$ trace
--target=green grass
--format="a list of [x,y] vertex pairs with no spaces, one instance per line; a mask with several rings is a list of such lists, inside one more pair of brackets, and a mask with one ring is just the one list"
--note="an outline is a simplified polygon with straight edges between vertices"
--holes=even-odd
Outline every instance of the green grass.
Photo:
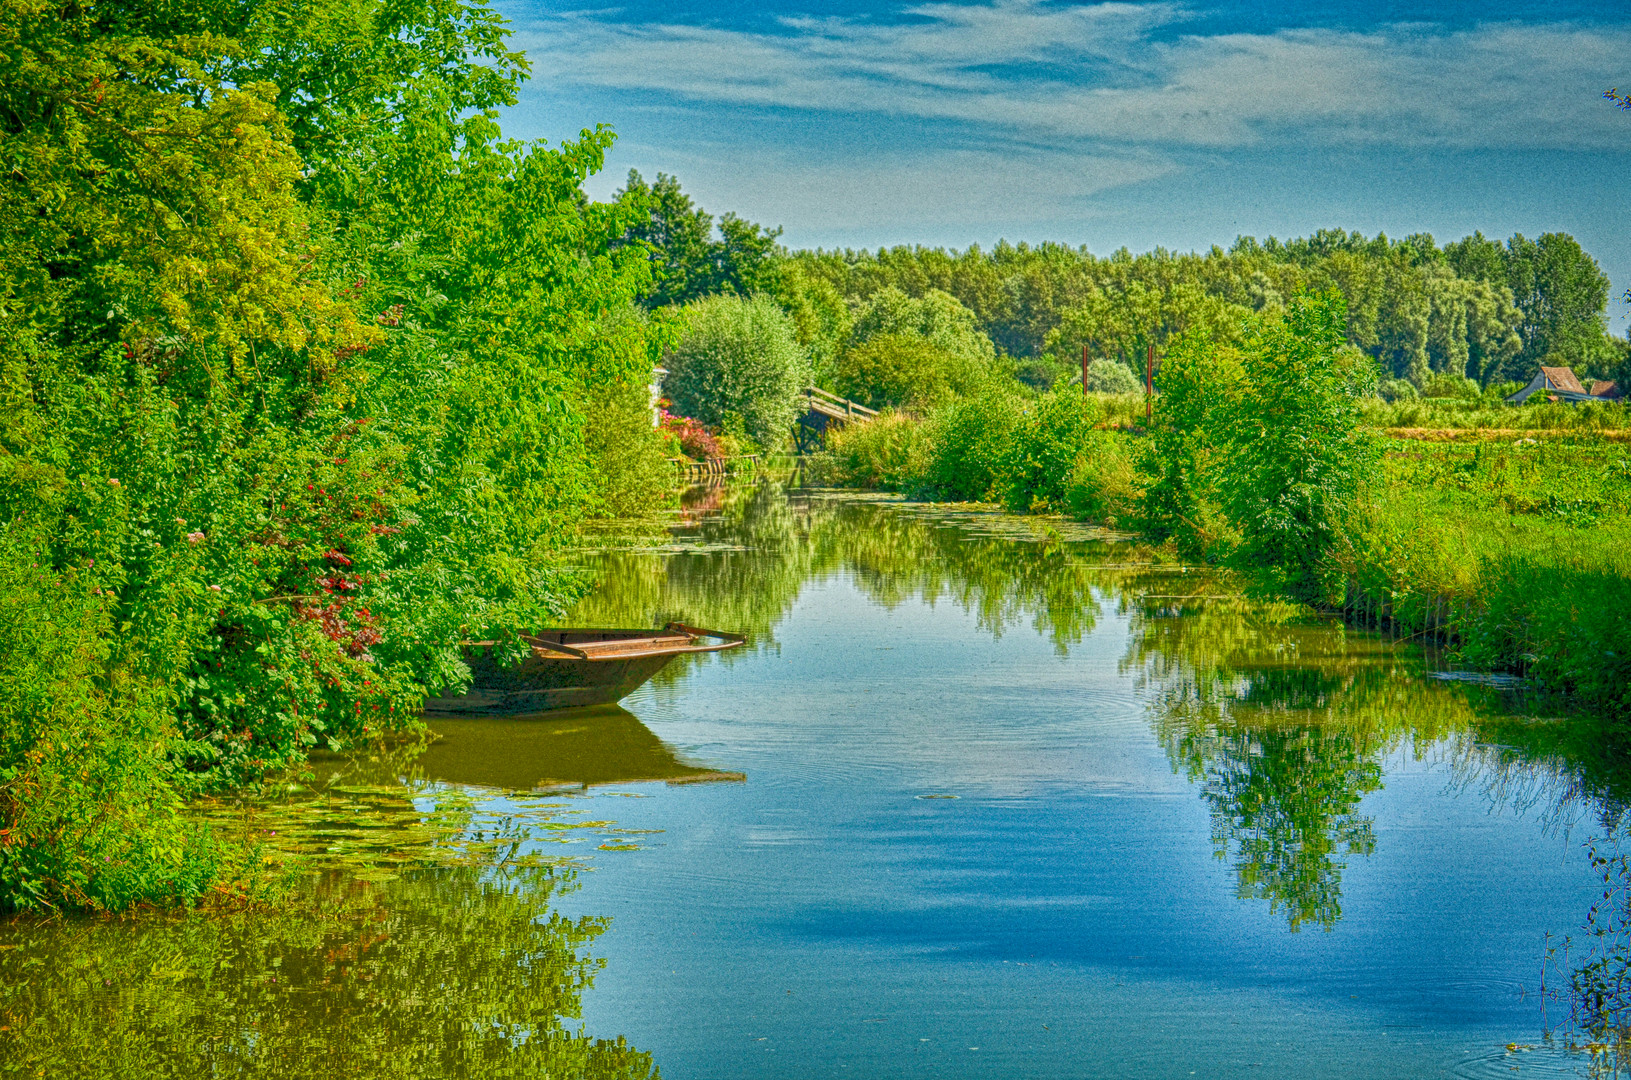
[[1337,557],[1348,578],[1344,609],[1350,618],[1414,636],[1442,640],[1467,666],[1522,674],[1542,686],[1571,693],[1592,711],[1631,719],[1631,448],[1586,437],[1555,441],[1482,441],[1471,445],[1392,441],[1385,464],[1385,479]]
[[[1464,442],[1387,438],[1381,482],[1368,492],[1330,557],[1346,581],[1339,607],[1350,622],[1448,646],[1451,661],[1468,667],[1521,674],[1540,686],[1572,694],[1585,708],[1607,717],[1631,718],[1631,446],[1578,427],[1544,438],[1487,435]],[[1144,440],[1119,429],[1134,399],[1100,399],[1100,429],[1086,433],[1069,473],[1061,471],[1056,499],[1027,506],[1018,486],[1004,487],[1001,459],[1042,457],[1015,443],[990,450],[986,490],[959,492],[959,497],[996,499],[1017,510],[1047,508],[1118,527],[1139,527],[1143,478],[1136,468]],[[816,468],[821,482],[936,497],[936,477],[971,475],[968,446],[940,431],[948,417],[892,415],[837,435]],[[1507,412],[1539,419],[1550,415],[1545,407]],[[1067,456],[1054,447],[1050,456],[1062,462]],[[1021,427],[992,423],[985,430]]]

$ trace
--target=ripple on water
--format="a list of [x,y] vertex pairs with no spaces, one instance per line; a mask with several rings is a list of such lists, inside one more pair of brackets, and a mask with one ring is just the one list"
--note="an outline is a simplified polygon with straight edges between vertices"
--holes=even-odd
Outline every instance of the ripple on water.
[[1518,1044],[1512,1049],[1501,1048],[1482,1056],[1470,1057],[1455,1068],[1454,1075],[1465,1080],[1511,1080],[1514,1076],[1532,1078],[1561,1077],[1576,1078],[1591,1075],[1589,1056],[1580,1051],[1570,1052],[1562,1047],[1541,1045],[1529,1046]]

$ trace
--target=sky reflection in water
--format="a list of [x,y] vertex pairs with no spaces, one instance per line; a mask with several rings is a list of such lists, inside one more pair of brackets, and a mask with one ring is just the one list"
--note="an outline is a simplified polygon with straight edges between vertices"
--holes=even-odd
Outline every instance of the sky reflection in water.
[[679,664],[618,707],[540,719],[439,721],[443,739],[413,761],[386,761],[346,774],[320,812],[300,802],[326,844],[381,854],[335,823],[411,817],[468,789],[485,815],[461,820],[470,856],[447,868],[404,872],[418,857],[398,850],[371,883],[328,880],[305,907],[214,922],[190,919],[0,928],[0,1061],[50,1063],[59,1075],[103,1075],[113,1046],[125,1075],[644,1075],[654,1063],[666,1076],[1385,1077],[1583,1074],[1585,1057],[1504,1045],[1540,1042],[1545,935],[1575,932],[1600,889],[1581,852],[1584,838],[1616,831],[1625,773],[1589,731],[1517,718],[1488,691],[1425,680],[1422,654],[1278,606],[1244,602],[1208,573],[1138,565],[1127,546],[1077,525],[784,491],[769,485],[705,495],[671,536],[609,542],[590,556],[604,583],[573,617],[579,624],[656,625],[672,619],[753,634],[752,647]]

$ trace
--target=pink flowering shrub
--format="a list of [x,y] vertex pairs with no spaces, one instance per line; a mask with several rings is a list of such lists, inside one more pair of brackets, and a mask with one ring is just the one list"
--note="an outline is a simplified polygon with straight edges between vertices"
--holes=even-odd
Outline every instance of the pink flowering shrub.
[[677,439],[682,453],[693,459],[702,460],[724,456],[717,438],[697,420],[669,413],[666,408],[659,407],[659,423],[662,430]]

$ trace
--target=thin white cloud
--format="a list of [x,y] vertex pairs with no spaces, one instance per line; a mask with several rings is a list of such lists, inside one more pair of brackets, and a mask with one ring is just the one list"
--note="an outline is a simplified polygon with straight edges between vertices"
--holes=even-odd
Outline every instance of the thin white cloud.
[[1176,34],[1189,15],[1178,5],[1109,3],[1058,8],[1031,0],[997,0],[979,5],[926,4],[901,10],[899,22],[807,18],[783,20],[777,32],[752,32],[711,26],[620,23],[612,13],[566,14],[530,20],[518,37],[534,61],[534,79],[549,87],[591,86],[665,94],[686,101],[961,122],[1040,141],[1083,140],[1147,146],[1238,147],[1293,141],[1327,144],[1611,150],[1627,146],[1627,119],[1597,98],[1604,86],[1631,83],[1631,27],[1493,24],[1454,32],[1430,26],[1391,26],[1368,32],[1309,29],[1256,34]]
[[[1169,175],[1177,167],[1162,156],[1144,153],[1078,155],[1012,147],[988,150],[939,148],[907,154],[807,155],[799,150],[725,144],[650,145],[630,141],[617,146],[616,160],[681,175],[700,206],[729,207],[749,218],[784,226],[794,243],[842,232],[851,235],[879,230],[931,230],[952,219],[979,228],[995,222],[1005,229],[1037,228],[1063,217],[1082,217],[1091,198],[1106,190]],[[591,195],[605,199],[622,181],[621,172],[610,172],[590,185]]]

